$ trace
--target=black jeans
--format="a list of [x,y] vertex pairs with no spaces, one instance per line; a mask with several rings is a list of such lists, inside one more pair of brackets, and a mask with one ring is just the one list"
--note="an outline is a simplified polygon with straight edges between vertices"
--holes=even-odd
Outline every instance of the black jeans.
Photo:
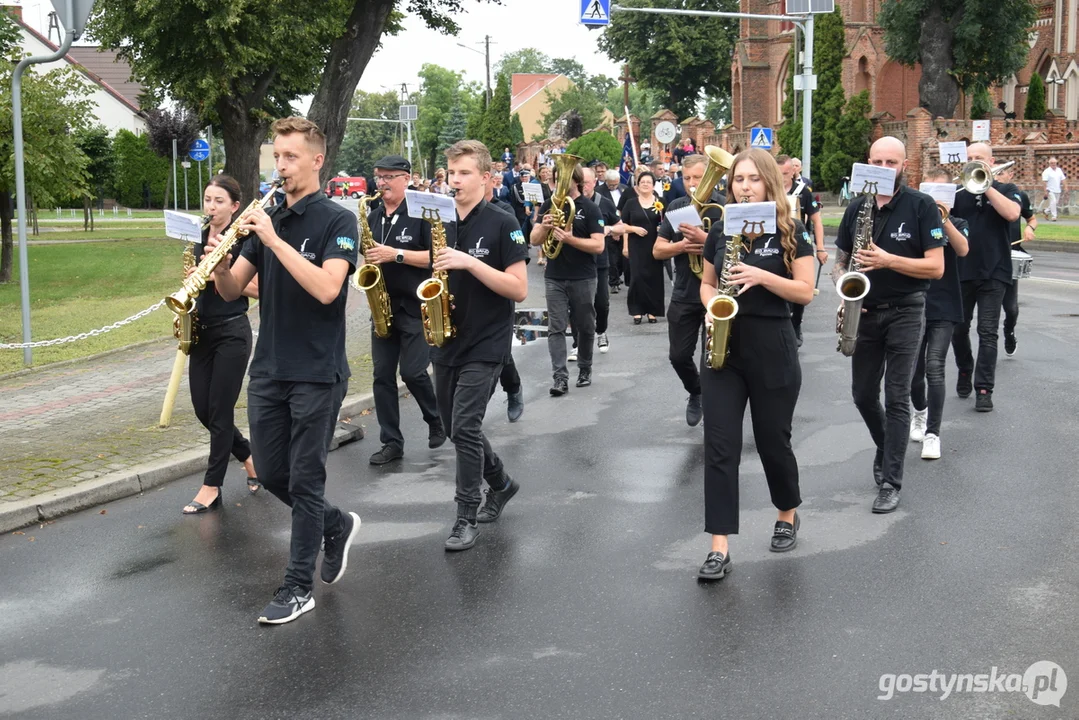
[[[909,437],[911,381],[924,327],[924,303],[865,312],[861,317],[856,347],[852,360],[852,393],[855,404],[868,428],[879,454],[883,454],[883,479],[899,490],[902,485],[904,459]],[[881,382],[884,378],[885,406],[880,403]]]
[[716,535],[737,534],[739,529],[739,466],[743,443],[743,421],[747,400],[751,410],[754,441],[763,466],[773,505],[782,512],[801,505],[798,465],[791,446],[792,421],[801,383],[801,374],[793,329],[788,318],[739,317],[735,319],[729,344],[730,353],[722,370],[712,370],[702,357],[701,375],[705,442],[705,532]]
[[[987,390],[990,394],[994,390],[1001,308],[1008,284],[1001,281],[992,279],[961,282],[965,322],[955,328],[952,340],[956,363],[960,373],[973,374],[973,385],[976,390]],[[976,306],[978,313],[977,332],[979,340],[977,363],[973,356],[969,332]]]
[[456,449],[456,489],[457,517],[474,523],[482,499],[481,489],[484,479],[493,490],[504,489],[506,482],[503,464],[481,430],[487,404],[493,393],[500,375],[501,363],[472,362],[458,367],[434,364],[435,384],[439,410],[446,430]]
[[946,391],[945,386],[945,365],[955,323],[944,320],[931,320],[926,322],[926,327],[918,355],[911,387],[911,404],[920,412],[928,409],[926,433],[939,436]]
[[[624,264],[628,267],[628,261],[623,257],[622,252],[623,243],[621,238],[606,238],[606,251],[608,255],[609,266],[608,267],[608,284],[613,287],[622,284],[622,279]],[[626,282],[628,285],[628,278]]]
[[503,390],[506,394],[513,394],[521,391],[521,379],[511,353],[507,353],[506,360],[500,373],[500,383]]
[[266,489],[292,508],[290,559],[285,575],[285,584],[308,591],[312,589],[315,564],[324,536],[335,534],[341,530],[342,516],[340,510],[325,501],[326,459],[348,383],[346,379],[335,384],[280,381],[266,378],[251,378],[248,387],[248,409],[255,462],[262,482]]
[[435,392],[428,371],[430,360],[430,347],[425,340],[421,320],[411,316],[399,309],[394,313],[390,336],[384,339],[376,336],[372,326],[371,337],[371,348],[373,367],[373,390],[376,413],[380,428],[380,440],[382,444],[404,448],[404,438],[400,428],[400,412],[397,379],[398,366],[402,379],[419,406],[424,421],[430,424],[438,420]]
[[1002,306],[1004,317],[1003,325],[1005,337],[1014,336],[1019,313],[1018,298],[1018,279],[1013,279],[1012,285],[1007,286],[1003,297]]
[[792,325],[796,331],[800,330],[806,306],[799,303],[790,303]]
[[697,343],[703,332],[705,312],[704,306],[700,302],[691,303],[672,300],[668,306],[667,315],[669,343],[669,360],[687,392],[693,396],[701,393],[700,374],[698,370]]
[[579,342],[577,364],[580,369],[590,369],[592,364],[595,333],[595,279],[563,280],[546,279],[545,284],[548,315],[548,346],[554,379],[568,379],[566,333],[572,310],[574,326],[578,333],[576,337]]
[[189,386],[194,411],[201,424],[210,432],[210,453],[203,485],[221,487],[225,476],[230,454],[243,463],[251,456],[250,443],[234,425],[234,409],[241,390],[252,345],[252,332],[250,322],[245,314],[234,319],[218,324],[196,325],[197,342],[192,346],[190,353]]
[[[609,301],[610,286],[606,282],[607,268],[597,268],[597,280],[594,304],[596,318],[595,323],[595,335],[606,333],[608,327],[610,306]],[[577,349],[579,337],[578,325],[573,320],[572,306],[570,316],[570,326],[573,339],[573,347]]]

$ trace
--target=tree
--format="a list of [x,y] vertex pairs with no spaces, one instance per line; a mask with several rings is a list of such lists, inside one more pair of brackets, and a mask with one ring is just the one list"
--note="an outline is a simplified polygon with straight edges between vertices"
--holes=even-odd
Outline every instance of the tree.
[[518,113],[514,113],[511,118],[510,129],[511,138],[513,142],[511,146],[515,149],[516,145],[524,142],[524,133],[522,124]]
[[1029,82],[1026,102],[1023,116],[1025,120],[1043,120],[1047,114],[1045,89],[1042,79],[1037,73],[1033,73]]
[[[645,87],[655,91],[663,103],[682,118],[695,115],[701,93],[718,97],[729,96],[731,81],[731,54],[738,36],[738,22],[725,19],[660,15],[626,12],[616,14],[599,41],[599,46],[614,62],[628,62],[631,74]],[[739,11],[739,0],[624,0],[623,4],[694,10]]]
[[[782,115],[784,119],[777,131],[777,141],[783,152],[794,155],[801,152],[802,136],[802,119],[799,107],[799,114],[795,113],[794,103],[795,93],[793,86],[794,71],[788,74],[786,94],[781,110]],[[788,53],[788,67],[793,68],[793,49]]]
[[[330,169],[332,174],[347,173],[351,175],[369,175],[375,162],[385,155],[401,153],[402,149],[399,141],[401,126],[382,122],[368,122],[357,120],[349,123],[334,165]],[[351,117],[396,120],[400,102],[397,92],[371,93],[359,90],[353,96]]]
[[709,120],[717,127],[723,127],[731,122],[731,99],[729,94],[725,96],[715,97],[705,97],[705,103],[704,114],[705,118]]
[[[162,109],[155,109],[147,112],[147,131],[151,150],[160,157],[165,158],[171,162],[173,158],[174,140],[177,160],[182,160],[187,151],[198,136],[200,125],[198,118],[192,113],[182,107],[173,112]],[[164,193],[163,206],[168,206],[169,184],[167,181]],[[171,173],[167,180],[173,179]]]
[[[813,126],[811,136],[811,159],[824,160],[826,136],[838,118],[842,117],[846,103],[845,93],[842,83],[842,60],[846,53],[844,22],[838,5],[833,12],[817,16],[816,31],[814,41],[814,67],[817,71],[817,90],[812,93]],[[811,163],[815,180],[820,178],[818,163]],[[801,148],[801,138],[793,147]]]
[[93,230],[94,222],[92,207],[92,201],[102,197],[112,182],[115,168],[115,159],[110,138],[107,129],[100,124],[84,129],[75,134],[76,144],[87,158],[87,187],[83,195],[84,217],[84,230]]
[[581,157],[584,165],[599,160],[616,169],[621,161],[622,145],[613,135],[603,131],[587,132],[567,145],[566,152]]
[[992,108],[992,100],[986,87],[980,85],[976,85],[974,90],[970,112],[970,118],[978,120],[988,118]]
[[498,83],[490,105],[486,113],[480,139],[488,148],[493,156],[500,156],[503,148],[514,146],[513,137],[510,128],[510,97],[509,76],[501,73],[498,78]]
[[486,94],[484,93],[482,100],[479,106],[469,114],[466,127],[466,134],[469,139],[478,139],[482,137],[487,108]]
[[1029,0],[998,0],[990,7],[964,0],[887,0],[882,6],[879,21],[885,32],[885,51],[894,60],[908,66],[921,65],[919,88],[920,105],[936,117],[952,118],[963,87],[987,86],[1002,82],[1027,64],[1029,52],[1028,33],[1037,18],[1036,6]]
[[598,98],[588,90],[577,86],[572,86],[563,90],[557,95],[552,95],[551,91],[546,91],[548,102],[548,110],[541,120],[541,124],[545,130],[567,111],[574,110],[580,115],[584,129],[590,130],[598,126],[602,120],[604,107]]
[[[92,115],[88,98],[90,92],[86,84],[76,76],[76,71],[66,67],[43,73],[28,71],[22,77],[22,108],[25,181],[28,201],[36,208],[52,206],[58,197],[78,196],[87,190],[86,156],[78,146],[76,135],[85,130]],[[0,283],[11,282],[13,270],[13,248],[12,221],[14,217],[15,190],[14,141],[11,87],[14,67],[18,58],[14,56],[5,61],[0,61]]]
[[495,66],[495,74],[511,76],[516,73],[542,73],[549,72],[551,67],[551,60],[549,56],[534,48],[524,48],[506,53],[501,58]]
[[554,58],[549,63],[547,72],[560,74],[565,76],[579,86],[586,86],[588,82],[589,78],[584,66],[576,60],[571,58]]
[[0,13],[0,57],[7,58],[11,57],[13,51],[17,50],[21,44],[21,30],[18,25],[14,22],[12,12],[12,6],[6,6]]
[[459,102],[454,106],[444,124],[443,129],[439,136],[438,143],[438,152],[441,153],[455,143],[466,138],[467,123],[466,118]]
[[[629,88],[629,108],[631,113],[635,114],[639,117],[646,118],[650,117],[663,107],[658,93],[649,91],[643,88],[638,84],[631,84]],[[605,107],[612,112],[616,118],[623,118],[625,114],[624,105],[624,94],[622,85],[618,84],[613,86],[606,92]]]
[[137,135],[125,129],[120,129],[112,140],[113,153],[115,160],[112,193],[119,203],[124,206],[150,208],[153,204],[153,198],[163,197],[167,180],[170,176],[170,162],[154,153],[150,148],[148,134]]
[[831,125],[831,129],[826,138],[820,162],[812,167],[819,168],[818,174],[824,187],[834,191],[840,189],[842,177],[849,175],[851,167],[855,162],[864,162],[868,152],[872,123],[868,116],[872,107],[867,89],[851,98],[839,120]]
[[459,73],[434,64],[426,63],[421,68],[419,75],[421,79],[420,96],[416,126],[421,156],[428,159],[432,168],[439,164],[437,157],[440,134],[451,111],[458,102],[461,77]]

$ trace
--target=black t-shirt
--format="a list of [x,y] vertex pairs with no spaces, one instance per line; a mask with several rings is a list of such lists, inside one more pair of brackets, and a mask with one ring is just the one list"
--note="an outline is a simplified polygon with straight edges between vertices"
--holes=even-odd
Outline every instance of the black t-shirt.
[[1020,202],[1021,209],[1020,214],[1020,219],[1009,223],[1009,233],[1010,247],[1018,250],[1022,250],[1022,246],[1019,241],[1022,239],[1021,228],[1022,219],[1028,220],[1033,217],[1034,211],[1028,195],[1025,191],[1019,190]]
[[[247,313],[249,307],[248,298],[243,296],[233,301],[225,301],[218,293],[215,285],[211,279],[200,293],[196,300],[196,310],[199,322],[205,323]],[[201,262],[210,229],[203,230],[201,242],[194,245],[192,249],[196,263]],[[241,238],[234,245],[230,253],[230,265],[239,256],[247,238]]]
[[[938,207],[930,196],[901,184],[894,196],[883,207],[873,209],[873,243],[888,253],[909,258],[923,258],[928,250],[944,246],[944,235]],[[894,302],[918,292],[928,291],[930,280],[913,278],[890,269],[880,269],[866,272],[871,286],[864,303],[869,306]],[[847,253],[851,253],[858,215],[864,203],[872,200],[872,195],[860,195],[847,206],[838,231],[835,247]]]
[[[256,267],[259,279],[260,311],[259,335],[250,367],[250,376],[297,382],[332,383],[349,378],[350,374],[345,348],[345,317],[348,283],[344,281],[336,299],[326,306],[308,293],[284,267],[273,252],[266,250],[262,242],[253,235],[245,244],[241,254]],[[329,259],[340,258],[349,261],[349,275],[355,270],[357,258],[358,230],[355,214],[330,200],[320,190],[301,199],[292,206],[278,205],[269,211],[274,228],[279,237],[308,261],[320,267]]]
[[[601,194],[597,191],[590,199],[598,207],[603,218],[605,227],[612,227],[619,222],[618,212],[612,200],[607,196]],[[598,271],[604,270],[609,268],[609,260],[606,248],[596,256],[596,266]]]
[[[597,277],[596,264],[596,255],[586,252],[564,243],[558,257],[547,260],[545,278],[555,280],[567,280],[590,279]],[[575,215],[572,227],[573,236],[579,238],[588,238],[593,234],[603,234],[604,220],[598,207],[590,200],[581,195],[573,199],[575,206]],[[541,206],[539,214],[540,220],[550,210],[551,201],[547,200]]]
[[[945,264],[944,273],[941,278],[931,280],[929,290],[926,297],[926,320],[932,321],[936,320],[963,323],[964,317],[961,289],[958,271],[958,256],[951,246],[945,232],[944,258]],[[961,218],[951,216],[950,221],[959,232],[969,239],[969,228],[967,222]]]
[[[430,251],[430,226],[425,220],[408,216],[407,201],[403,200],[393,213],[386,218],[384,204],[369,213],[368,220],[375,242],[394,248],[411,251]],[[430,276],[430,269],[391,261],[380,265],[390,299],[393,312],[402,311],[413,317],[420,318],[420,305],[416,293],[418,286]]]
[[[1011,253],[1009,223],[993,207],[985,195],[973,195],[962,188],[957,193],[951,215],[967,219],[972,240],[970,250],[966,256],[959,259],[960,281],[995,279],[1012,284]],[[1010,200],[1021,203],[1020,193],[1015,185],[994,181],[992,187]]]
[[[457,334],[442,347],[431,347],[432,361],[440,365],[456,367],[471,362],[503,362],[510,351],[513,327],[514,301],[493,292],[469,271],[449,271],[448,282],[453,301],[451,315]],[[504,271],[515,263],[525,261],[528,251],[523,234],[515,219],[481,201],[466,218],[445,225],[448,245],[471,255],[499,271]]]
[[[759,236],[754,241],[743,235],[742,263],[763,269],[786,278],[793,277],[786,267],[782,242],[778,233]],[[790,308],[787,301],[758,284],[736,295],[739,308],[739,316],[778,318],[790,318]],[[713,263],[718,280],[721,273],[729,239],[723,232],[723,222],[715,222],[706,240],[703,258]],[[795,220],[794,238],[796,244],[795,259],[811,255],[815,251],[802,222]]]
[[[797,201],[799,205],[799,218],[808,228],[809,224],[809,219],[820,211],[819,205],[814,198],[811,189],[808,185],[803,184],[802,188],[797,197]],[[794,203],[794,198],[788,193],[788,201]],[[799,184],[795,183],[791,191]]]
[[[700,304],[700,281],[689,268],[689,255],[681,253],[674,256],[675,272],[671,298],[672,302]],[[682,241],[682,233],[672,226],[665,213],[658,230],[658,237],[673,243]],[[709,208],[702,217],[711,219],[713,227],[722,227],[723,221],[721,212],[714,208]],[[691,204],[692,199],[686,195],[673,200],[667,210],[674,210]],[[720,194],[714,191],[709,202],[724,205],[726,199]]]

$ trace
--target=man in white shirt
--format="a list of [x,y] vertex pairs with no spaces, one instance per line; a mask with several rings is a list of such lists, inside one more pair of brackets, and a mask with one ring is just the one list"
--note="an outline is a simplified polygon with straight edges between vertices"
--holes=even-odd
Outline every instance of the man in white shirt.
[[1049,200],[1049,206],[1046,212],[1046,217],[1052,221],[1057,221],[1057,214],[1058,202],[1064,189],[1064,183],[1066,176],[1061,168],[1058,167],[1058,161],[1056,157],[1050,157],[1048,161],[1049,167],[1043,170],[1042,179],[1046,184],[1046,190]]

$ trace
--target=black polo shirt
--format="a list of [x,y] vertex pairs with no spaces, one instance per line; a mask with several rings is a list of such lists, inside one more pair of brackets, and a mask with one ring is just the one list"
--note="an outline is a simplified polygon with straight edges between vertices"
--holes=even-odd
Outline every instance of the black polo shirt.
[[[873,217],[873,243],[888,253],[909,258],[923,258],[928,250],[944,246],[944,236],[939,210],[930,196],[901,184],[894,196],[883,206],[875,209]],[[914,278],[889,269],[878,269],[866,273],[871,286],[863,304],[874,305],[895,302],[915,293],[928,291],[930,280]],[[851,253],[858,215],[863,203],[872,201],[872,195],[860,195],[847,206],[838,231],[836,247],[844,252]]]
[[[381,205],[369,213],[368,222],[376,242],[397,249],[413,251],[430,251],[430,225],[421,219],[408,216],[407,200],[403,201],[388,218],[385,214],[385,206]],[[380,265],[391,300],[391,309],[395,312],[401,311],[415,318],[420,317],[420,305],[416,293],[418,286],[430,276],[430,268],[417,267],[391,261]]]
[[[259,278],[260,312],[259,334],[249,372],[250,376],[297,382],[334,383],[349,377],[350,372],[345,351],[345,313],[348,283],[343,282],[336,299],[326,306],[308,293],[273,254],[253,235],[245,244],[241,255],[256,266]],[[327,198],[319,189],[290,206],[277,205],[269,211],[274,228],[279,237],[308,261],[320,267],[329,259],[340,258],[349,261],[349,275],[354,271],[357,259],[358,233],[356,217],[353,213]]]
[[[946,321],[961,324],[964,319],[961,289],[958,270],[958,256],[951,246],[945,232],[944,258],[945,264],[944,273],[941,278],[931,280],[926,299],[926,321]],[[969,230],[967,222],[961,218],[951,216],[950,221],[959,232],[969,239]]]
[[[456,367],[472,362],[504,362],[509,352],[513,329],[514,301],[495,293],[468,271],[448,271],[448,283],[453,300],[452,319],[457,334],[443,346],[431,348],[432,363]],[[529,249],[516,219],[482,201],[466,217],[446,225],[448,246],[466,252],[499,271],[526,260]]]
[[1009,223],[1009,232],[1010,248],[1018,250],[1022,250],[1021,239],[1022,239],[1021,226],[1022,219],[1028,220],[1034,215],[1034,211],[1028,195],[1025,191],[1019,190],[1018,193],[1020,197],[1020,219]]
[[[1010,285],[1012,281],[1011,254],[1009,223],[993,207],[985,195],[973,195],[962,188],[957,193],[951,215],[967,219],[972,240],[970,250],[966,256],[959,259],[960,281],[995,279]],[[1015,185],[994,181],[992,187],[1010,200],[1021,203],[1021,197]]]
[[[681,253],[674,256],[675,272],[671,298],[672,302],[700,304],[700,281],[689,268],[689,255]],[[682,240],[682,233],[672,226],[666,212],[658,230],[658,236],[670,242],[678,242]],[[713,227],[722,227],[723,221],[721,212],[714,208],[706,210],[703,217],[711,219]],[[692,203],[692,199],[686,195],[674,200],[667,209],[668,211],[684,207]],[[724,196],[714,191],[709,201],[711,203],[725,204]]]
[[[786,278],[793,277],[786,267],[782,242],[778,234],[761,235],[753,241],[743,235],[742,263],[763,269]],[[739,316],[778,318],[790,318],[789,302],[761,286],[756,285],[736,295],[739,308]],[[718,222],[713,225],[706,241],[703,257],[713,263],[718,278],[721,273],[729,239],[723,232],[723,222]],[[794,236],[796,244],[795,259],[813,255],[813,244],[802,222],[795,220]]]
[[[200,293],[196,300],[196,311],[199,322],[204,323],[244,314],[249,310],[248,297],[242,296],[232,301],[225,301],[218,293],[211,274],[211,279]],[[201,262],[204,252],[204,247],[210,231],[208,227],[202,233],[202,238],[200,242],[194,245],[192,249],[196,263]],[[239,256],[244,245],[246,238],[241,238],[234,245],[230,253],[230,265]]]
[[[612,200],[608,197],[597,192],[596,191],[590,199],[599,209],[602,216],[605,227],[612,227],[619,222],[618,212]],[[609,268],[609,258],[605,249],[596,256],[596,266],[598,271],[604,270]]]
[[799,218],[808,228],[809,223],[809,219],[820,211],[820,207],[813,196],[811,188],[807,185],[803,184],[802,189],[797,196],[797,199],[788,193],[788,201],[792,203],[798,202]]
[[[545,278],[555,280],[573,280],[594,279],[597,275],[595,255],[563,243],[561,251],[557,257],[548,260],[545,271]],[[603,234],[604,220],[598,207],[590,200],[581,195],[573,199],[575,207],[575,215],[572,226],[573,237],[585,239],[596,233]],[[540,219],[551,210],[551,200],[546,200],[538,211]]]

